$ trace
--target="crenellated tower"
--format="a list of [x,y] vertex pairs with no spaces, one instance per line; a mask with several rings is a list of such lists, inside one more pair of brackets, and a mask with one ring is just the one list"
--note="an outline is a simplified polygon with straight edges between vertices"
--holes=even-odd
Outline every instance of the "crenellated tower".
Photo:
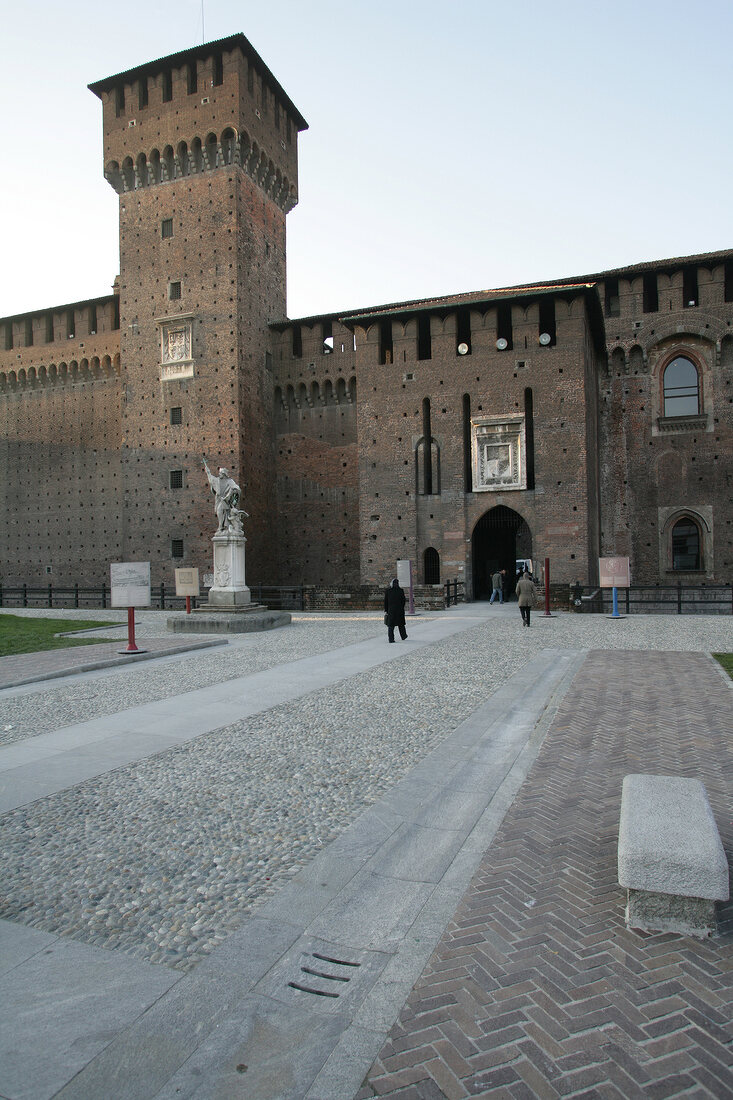
[[248,519],[248,576],[257,581],[274,580],[274,476],[270,323],[286,318],[286,213],[297,203],[297,136],[308,125],[244,35],[236,35],[155,61],[89,85],[103,103],[104,175],[120,196],[120,323],[122,406],[123,556],[129,560],[152,560],[153,582],[170,581],[177,564],[210,569],[214,517],[201,465],[201,456],[230,468],[243,486]]

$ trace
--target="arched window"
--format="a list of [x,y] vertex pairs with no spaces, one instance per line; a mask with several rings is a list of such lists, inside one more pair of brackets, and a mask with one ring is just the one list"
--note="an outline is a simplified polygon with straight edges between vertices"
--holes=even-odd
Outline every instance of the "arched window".
[[428,547],[424,552],[424,583],[427,585],[440,584],[440,559],[438,551],[432,547]]
[[665,369],[663,377],[664,417],[676,417],[697,415],[699,411],[699,379],[697,370],[692,361],[685,357],[679,355],[669,363]]
[[698,525],[689,517],[684,517],[677,521],[672,529],[672,570],[687,571],[699,570],[701,566],[700,539],[700,531]]

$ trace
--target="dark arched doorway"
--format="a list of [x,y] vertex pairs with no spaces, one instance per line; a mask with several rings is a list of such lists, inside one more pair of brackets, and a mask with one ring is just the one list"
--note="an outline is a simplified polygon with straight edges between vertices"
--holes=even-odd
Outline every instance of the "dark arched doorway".
[[498,569],[506,569],[508,594],[513,593],[515,581],[515,564],[517,559],[532,559],[532,541],[530,529],[520,514],[502,505],[493,508],[479,519],[474,529],[472,539],[473,599],[485,599],[491,596],[491,576]]

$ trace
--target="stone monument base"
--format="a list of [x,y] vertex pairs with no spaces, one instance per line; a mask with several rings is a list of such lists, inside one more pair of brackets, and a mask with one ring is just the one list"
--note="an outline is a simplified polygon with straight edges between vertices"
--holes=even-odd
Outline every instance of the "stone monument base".
[[209,604],[195,610],[191,614],[184,617],[171,618],[167,619],[167,629],[172,632],[189,633],[207,633],[218,634],[260,632],[291,624],[291,613],[267,609],[264,605],[250,604],[246,607],[229,610],[225,610],[218,606]]

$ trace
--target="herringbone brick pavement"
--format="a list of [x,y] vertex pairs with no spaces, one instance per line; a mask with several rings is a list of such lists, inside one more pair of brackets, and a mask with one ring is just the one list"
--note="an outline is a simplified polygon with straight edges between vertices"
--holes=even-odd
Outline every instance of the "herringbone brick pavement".
[[720,935],[706,942],[673,934],[647,934],[626,930],[623,917],[625,897],[617,881],[617,834],[622,778],[631,771],[699,777],[705,785],[730,863],[733,852],[733,692],[704,653],[591,652],[557,714],[536,762],[356,1099],[385,1096],[409,1100],[487,1096],[499,1098],[733,1097],[733,905],[721,911]]

